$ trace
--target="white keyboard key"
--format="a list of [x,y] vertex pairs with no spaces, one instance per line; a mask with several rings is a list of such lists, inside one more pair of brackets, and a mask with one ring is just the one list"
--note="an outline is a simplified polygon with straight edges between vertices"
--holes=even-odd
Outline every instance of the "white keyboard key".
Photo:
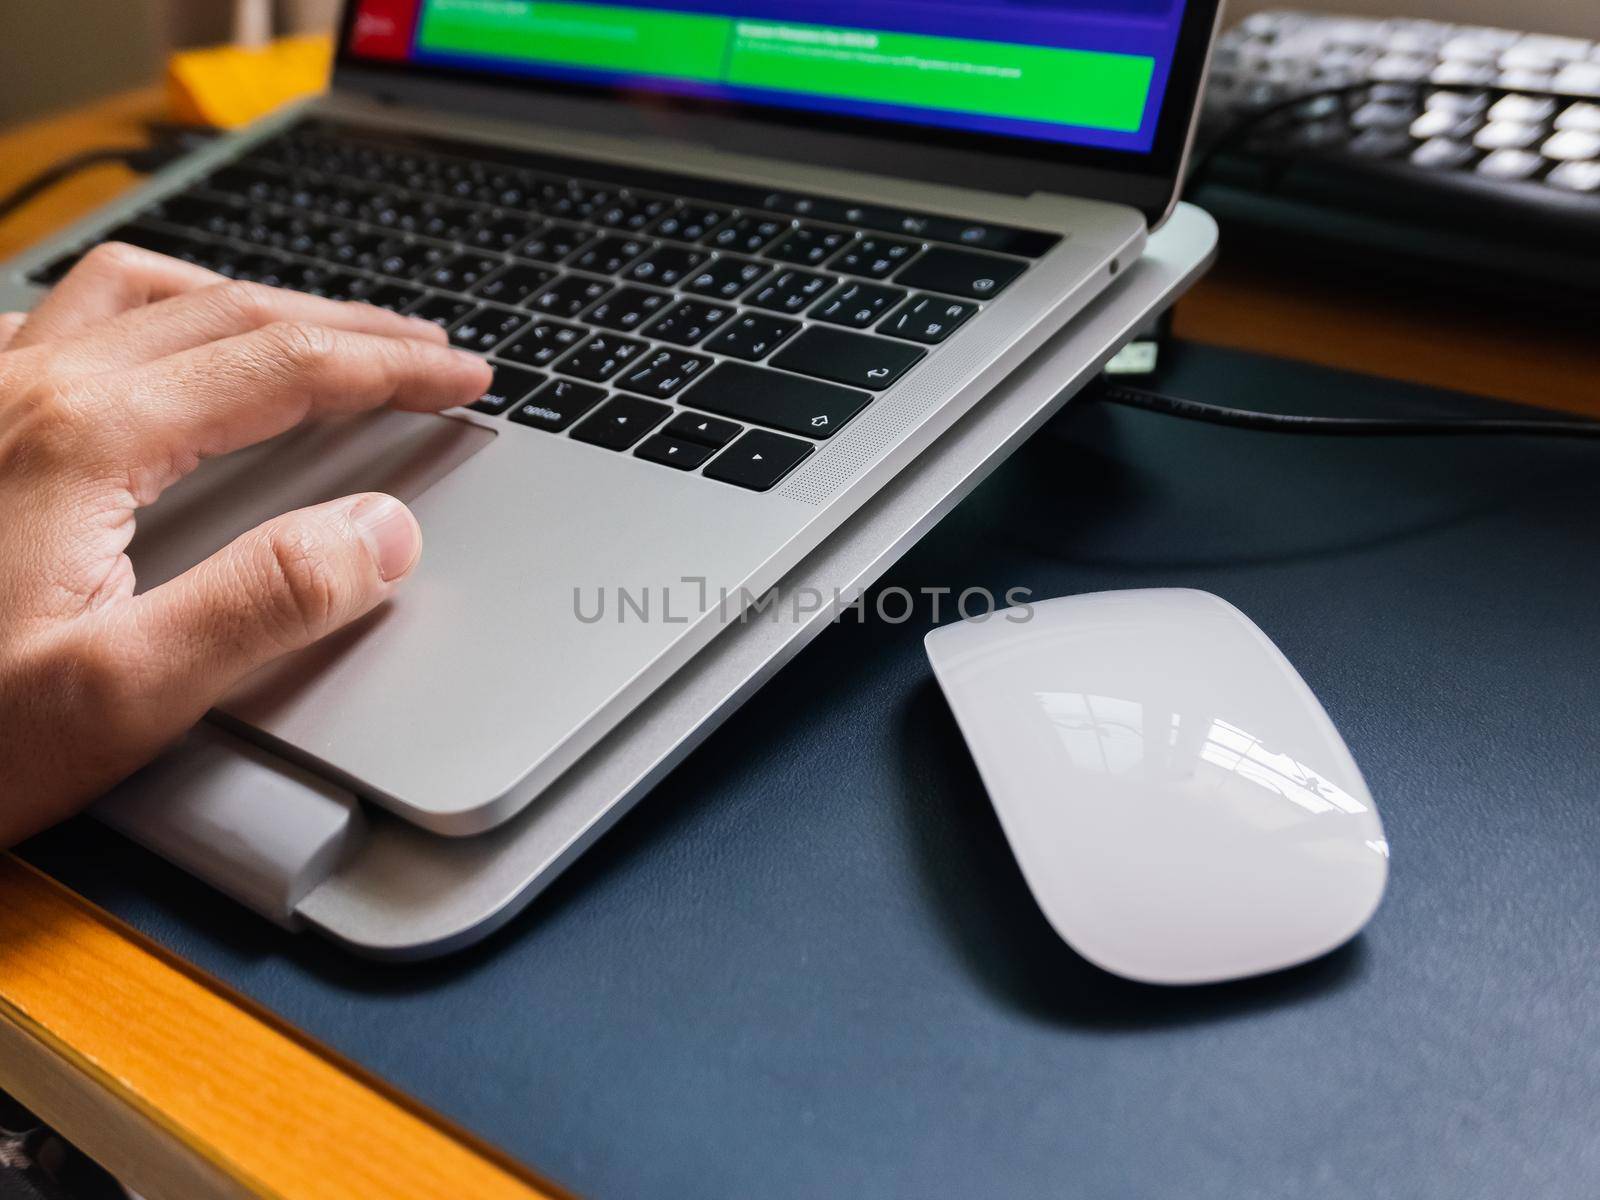
[[1546,177],[1546,182],[1554,186],[1577,192],[1588,193],[1600,193],[1600,162],[1588,161],[1584,162],[1564,162],[1553,168]]
[[1471,63],[1487,63],[1492,64],[1497,62],[1500,48],[1489,41],[1469,35],[1458,34],[1444,43],[1440,50],[1440,57],[1449,61]]
[[1545,35],[1527,35],[1513,48],[1529,54],[1562,61],[1580,60],[1589,55],[1595,44],[1585,39]]
[[1555,73],[1550,70],[1513,69],[1502,71],[1498,78],[1498,86],[1512,90],[1544,91],[1551,90]]
[[1545,157],[1559,161],[1578,161],[1600,158],[1600,132],[1576,129],[1567,129],[1555,132],[1541,147],[1541,152]]
[[1480,149],[1488,151],[1507,149],[1526,149],[1537,141],[1542,131],[1539,125],[1525,124],[1509,121],[1494,121],[1481,128],[1474,137],[1474,144]]
[[1506,49],[1500,56],[1500,66],[1505,70],[1522,70],[1553,71],[1562,60],[1542,48],[1528,45],[1529,38]]
[[1558,72],[1553,81],[1553,90],[1569,94],[1600,96],[1600,62],[1574,62],[1566,65]]
[[1529,178],[1540,169],[1544,160],[1537,154],[1517,149],[1500,149],[1486,156],[1478,165],[1476,169],[1479,174],[1493,178],[1505,180],[1521,180]]
[[1468,144],[1442,137],[1435,137],[1418,146],[1411,154],[1410,161],[1417,166],[1430,169],[1450,169],[1464,165],[1474,157],[1475,152]]
[[1600,104],[1580,102],[1571,105],[1558,116],[1554,124],[1557,130],[1582,130],[1600,132]]
[[1369,76],[1374,80],[1386,82],[1420,82],[1427,79],[1433,66],[1431,59],[1425,57],[1390,53],[1376,60],[1369,69]]
[[1429,92],[1424,103],[1429,110],[1442,110],[1462,115],[1469,115],[1482,112],[1488,104],[1487,96],[1481,93],[1447,92]]
[[1439,108],[1428,108],[1410,124],[1409,131],[1413,137],[1423,141],[1438,137],[1463,138],[1471,135],[1476,125],[1476,117],[1466,116]]
[[1549,99],[1514,94],[1503,97],[1490,108],[1488,115],[1490,121],[1502,121],[1523,124],[1537,124],[1546,120],[1555,112],[1556,102]]
[[1429,77],[1431,82],[1442,85],[1471,86],[1485,86],[1495,83],[1499,76],[1498,68],[1492,64],[1459,60],[1448,60],[1435,67]]

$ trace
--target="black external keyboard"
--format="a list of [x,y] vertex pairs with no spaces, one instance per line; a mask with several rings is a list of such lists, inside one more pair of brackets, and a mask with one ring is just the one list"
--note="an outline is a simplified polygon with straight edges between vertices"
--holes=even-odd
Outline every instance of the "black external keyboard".
[[[312,121],[250,148],[242,157],[103,235],[190,261],[228,276],[340,299],[363,301],[438,322],[456,346],[488,356],[495,368],[494,388],[472,406],[479,412],[754,491],[769,489],[1059,242],[1058,235],[710,180]],[[88,246],[35,273],[34,282],[53,284]]]
[[[1537,183],[1548,197],[1600,195],[1600,42],[1415,20],[1379,20],[1287,12],[1257,13],[1223,36],[1216,50],[1206,101],[1205,124],[1220,130],[1256,110],[1275,109],[1271,120],[1254,124],[1248,144],[1257,152],[1313,152],[1408,165],[1421,171],[1472,176],[1498,184]],[[1277,107],[1304,95],[1314,97],[1297,106]]]
[[1441,22],[1276,11],[1253,14],[1222,36],[1215,49],[1197,152],[1193,198],[1219,216],[1233,233],[1254,226],[1292,240],[1297,250],[1317,242],[1349,243],[1429,264],[1458,270],[1466,279],[1512,276],[1594,290],[1600,243],[1600,42]]

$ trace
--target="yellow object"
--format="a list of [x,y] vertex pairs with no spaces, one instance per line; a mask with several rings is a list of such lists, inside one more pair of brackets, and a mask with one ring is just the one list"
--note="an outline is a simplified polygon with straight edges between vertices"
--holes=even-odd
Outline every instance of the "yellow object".
[[229,46],[179,52],[170,59],[167,74],[169,98],[173,120],[231,128],[244,125],[295,99],[320,92],[326,87],[331,69],[333,46],[329,35],[285,37],[255,50]]

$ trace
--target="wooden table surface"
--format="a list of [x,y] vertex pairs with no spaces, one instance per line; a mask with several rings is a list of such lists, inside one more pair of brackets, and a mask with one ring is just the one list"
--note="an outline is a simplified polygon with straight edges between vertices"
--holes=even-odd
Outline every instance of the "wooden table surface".
[[[212,1196],[518,1198],[560,1196],[559,1190],[383,1084],[12,857],[0,855],[0,1089],[15,1096],[150,1200],[201,1200]],[[1177,306],[1174,328],[1181,337],[1537,405],[1600,415],[1594,330],[1457,297],[1369,288],[1227,251],[1214,271]],[[82,149],[141,143],[144,121],[163,115],[163,93],[150,87],[0,133],[0,195],[57,160]],[[0,260],[8,257],[119,194],[136,179],[128,170],[107,166],[86,171],[0,223]]]

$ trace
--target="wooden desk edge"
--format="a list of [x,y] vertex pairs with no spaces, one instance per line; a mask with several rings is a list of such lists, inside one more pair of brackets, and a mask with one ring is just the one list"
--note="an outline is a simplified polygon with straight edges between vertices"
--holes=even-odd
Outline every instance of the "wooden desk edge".
[[565,1194],[226,988],[15,857],[0,857],[0,891],[9,901],[0,911],[0,1085],[150,1200],[250,1195],[319,1198],[362,1196],[552,1200]]

